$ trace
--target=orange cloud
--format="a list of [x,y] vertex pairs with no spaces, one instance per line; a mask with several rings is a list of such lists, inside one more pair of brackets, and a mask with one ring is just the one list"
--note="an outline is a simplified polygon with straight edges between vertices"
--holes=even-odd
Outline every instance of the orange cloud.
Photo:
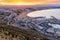
[[13,2],[17,2],[22,0],[0,0],[0,2],[9,2],[7,3]]
[[60,4],[60,0],[0,0],[0,4],[5,5],[16,5],[14,4],[18,5],[21,4],[19,5],[23,4],[25,5],[28,4],[28,5],[32,4],[30,5],[35,4],[33,5],[40,4]]

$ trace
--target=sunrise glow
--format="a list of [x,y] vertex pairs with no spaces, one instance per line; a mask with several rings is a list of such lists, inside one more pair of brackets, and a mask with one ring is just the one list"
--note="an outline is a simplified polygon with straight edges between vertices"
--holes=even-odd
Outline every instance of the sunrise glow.
[[0,0],[0,5],[32,5],[43,4],[60,4],[60,0]]

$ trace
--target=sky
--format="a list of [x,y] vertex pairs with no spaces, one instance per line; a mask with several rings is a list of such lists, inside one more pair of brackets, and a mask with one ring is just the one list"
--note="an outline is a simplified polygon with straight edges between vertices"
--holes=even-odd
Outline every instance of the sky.
[[33,5],[46,4],[60,4],[60,0],[0,0],[0,5]]

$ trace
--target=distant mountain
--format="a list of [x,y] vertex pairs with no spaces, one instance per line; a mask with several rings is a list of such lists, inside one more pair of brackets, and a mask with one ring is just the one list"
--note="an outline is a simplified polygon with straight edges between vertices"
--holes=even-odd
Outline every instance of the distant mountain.
[[40,5],[12,5],[4,6],[0,6],[1,9],[2,7],[5,8],[21,8],[32,7],[60,7],[60,4],[44,4]]

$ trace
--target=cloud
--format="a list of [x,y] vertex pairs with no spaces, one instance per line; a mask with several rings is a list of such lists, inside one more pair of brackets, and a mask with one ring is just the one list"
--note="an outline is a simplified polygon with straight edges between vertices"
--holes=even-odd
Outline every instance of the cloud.
[[33,5],[38,4],[60,4],[60,0],[0,0],[0,5],[30,5],[35,4]]

